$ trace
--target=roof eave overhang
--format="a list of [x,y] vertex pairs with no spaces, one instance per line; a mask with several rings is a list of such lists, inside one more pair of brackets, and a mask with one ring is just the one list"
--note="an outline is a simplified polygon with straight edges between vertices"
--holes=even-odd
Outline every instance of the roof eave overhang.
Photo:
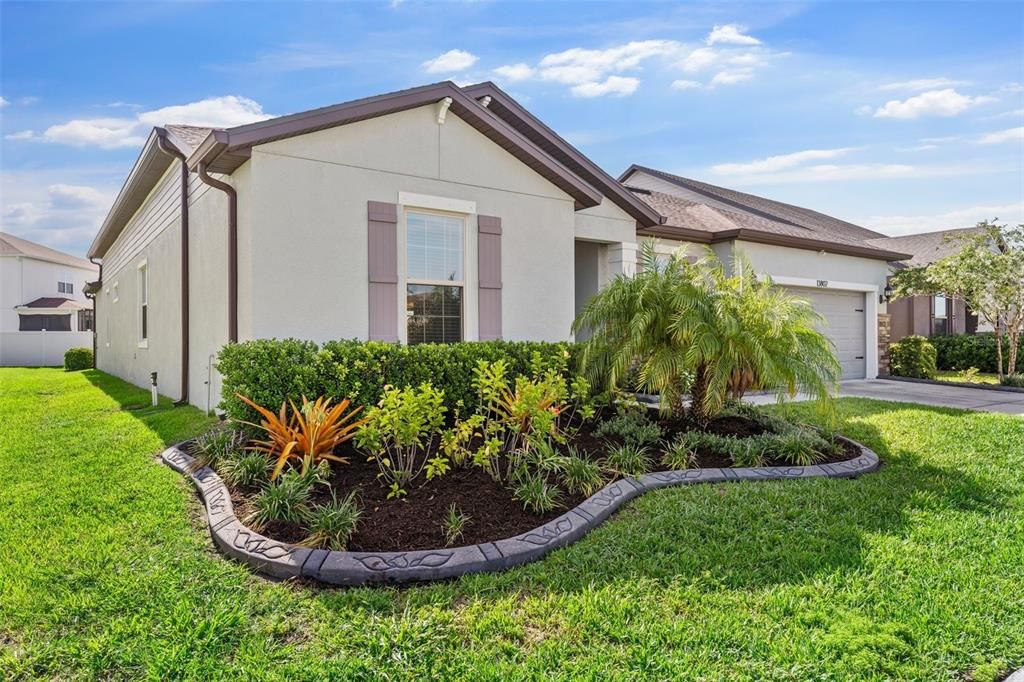
[[584,172],[588,175],[585,179],[606,195],[610,200],[636,219],[640,227],[652,227],[663,223],[664,219],[657,211],[636,197],[617,180],[611,176],[522,106],[491,81],[463,87],[462,91],[474,99],[479,99],[486,96],[492,98],[488,109],[500,107],[508,112],[532,133],[531,137],[555,148],[571,161],[578,171]]
[[193,169],[203,162],[209,172],[230,174],[249,158],[253,146],[415,108],[437,102],[447,97],[451,97],[450,111],[523,162],[572,197],[577,210],[599,205],[603,196],[600,192],[517,130],[485,108],[449,81],[378,96],[229,129],[212,131],[190,156],[187,164]]
[[[89,258],[102,258],[152,190],[158,180],[163,176],[173,159],[159,149],[157,142],[158,137],[167,137],[167,131],[156,126],[151,132],[142,150],[97,234],[86,253]],[[180,150],[180,146],[174,145]]]

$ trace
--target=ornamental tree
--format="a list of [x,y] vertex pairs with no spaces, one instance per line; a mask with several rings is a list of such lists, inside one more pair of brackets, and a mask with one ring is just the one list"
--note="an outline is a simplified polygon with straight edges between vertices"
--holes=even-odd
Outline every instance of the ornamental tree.
[[962,299],[970,309],[993,327],[995,334],[998,375],[1003,378],[1003,358],[1002,341],[1004,334],[1010,346],[1006,365],[1008,374],[1015,374],[1019,339],[1024,327],[1024,224],[1012,228],[987,221],[978,222],[979,232],[947,236],[947,241],[955,242],[960,248],[957,252],[925,266],[908,268],[894,275],[892,282],[895,297],[941,294]]

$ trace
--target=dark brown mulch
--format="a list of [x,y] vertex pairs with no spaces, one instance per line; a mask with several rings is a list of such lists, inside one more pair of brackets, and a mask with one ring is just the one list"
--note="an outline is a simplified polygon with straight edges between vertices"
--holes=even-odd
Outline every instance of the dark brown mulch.
[[[463,534],[454,544],[467,545],[515,536],[550,521],[581,502],[583,498],[563,493],[562,506],[547,514],[539,515],[526,510],[509,489],[502,487],[479,467],[454,468],[445,475],[426,482],[425,474],[407,488],[407,495],[400,499],[387,499],[389,489],[379,477],[376,463],[346,444],[337,453],[350,459],[347,465],[332,464],[330,486],[318,486],[312,499],[318,503],[329,501],[332,488],[341,497],[356,489],[363,515],[360,523],[347,548],[356,551],[403,551],[438,548],[446,545],[442,523],[452,502],[468,518]],[[712,420],[707,430],[720,435],[751,436],[765,432],[761,425],[744,417],[731,415]],[[571,443],[580,455],[599,461],[609,443],[595,436],[589,426],[584,426]],[[286,542],[300,542],[309,534],[297,524],[273,523],[262,529],[266,536]],[[231,490],[236,515],[243,520],[252,511],[249,499],[254,491]],[[710,452],[699,452],[697,465],[702,468],[731,467],[729,458]],[[854,445],[845,445],[843,455],[825,457],[820,461],[828,463],[850,459],[860,454]],[[667,440],[688,427],[682,422],[663,421],[664,436]],[[786,462],[769,462],[768,465],[786,465]],[[656,460],[654,470],[663,469]]]

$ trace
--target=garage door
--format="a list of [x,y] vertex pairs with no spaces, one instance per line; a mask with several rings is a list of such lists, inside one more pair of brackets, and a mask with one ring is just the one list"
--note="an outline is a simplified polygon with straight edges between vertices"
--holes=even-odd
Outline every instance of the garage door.
[[791,288],[792,293],[810,301],[813,307],[826,319],[820,330],[835,343],[837,356],[842,366],[842,379],[864,378],[866,374],[866,348],[865,295],[860,292],[832,291],[819,289]]

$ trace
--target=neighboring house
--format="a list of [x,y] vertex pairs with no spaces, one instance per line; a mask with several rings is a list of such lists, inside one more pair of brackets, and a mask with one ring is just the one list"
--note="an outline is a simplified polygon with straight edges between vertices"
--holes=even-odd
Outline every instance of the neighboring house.
[[[882,247],[869,242],[885,235],[811,210],[635,165],[620,176],[620,181],[667,218],[665,223],[652,228],[639,227],[638,234],[658,237],[662,249],[669,250],[684,242],[708,245],[727,264],[735,252],[742,252],[757,271],[771,276],[773,280],[809,300],[824,318],[823,332],[834,341],[844,379],[873,378],[880,372],[879,315],[887,311],[883,296],[891,261],[902,260],[908,255],[895,248]],[[885,345],[885,329],[880,342]]]
[[0,233],[0,366],[39,366],[62,365],[65,351],[73,347],[92,347],[94,317],[91,303],[85,296],[85,284],[97,276],[97,267],[88,261],[6,233]]
[[317,340],[353,338],[406,342],[504,339],[571,340],[571,322],[584,303],[615,275],[635,273],[639,239],[657,237],[663,249],[677,242],[710,243],[721,255],[742,247],[757,267],[811,297],[829,320],[847,376],[875,376],[877,369],[876,319],[889,262],[907,256],[866,244],[862,238],[882,236],[796,207],[830,226],[813,229],[796,224],[797,218],[757,216],[752,209],[701,207],[666,190],[634,192],[627,188],[655,175],[633,168],[625,185],[608,175],[492,83],[463,87],[444,82],[223,130],[168,125],[153,130],[88,253],[103,262],[97,293],[99,368],[145,386],[156,371],[161,392],[205,408],[215,406],[221,391],[214,356],[226,342],[289,336]]
[[[909,335],[929,336],[934,335],[974,333],[979,329],[978,317],[967,308],[963,300],[937,295],[908,297],[891,301],[889,307],[891,318],[891,341],[895,342]],[[984,228],[972,227],[893,237],[888,237],[869,240],[872,244],[910,254],[911,258],[896,265],[916,267],[927,265],[955,253],[961,248],[955,237],[984,231]]]

